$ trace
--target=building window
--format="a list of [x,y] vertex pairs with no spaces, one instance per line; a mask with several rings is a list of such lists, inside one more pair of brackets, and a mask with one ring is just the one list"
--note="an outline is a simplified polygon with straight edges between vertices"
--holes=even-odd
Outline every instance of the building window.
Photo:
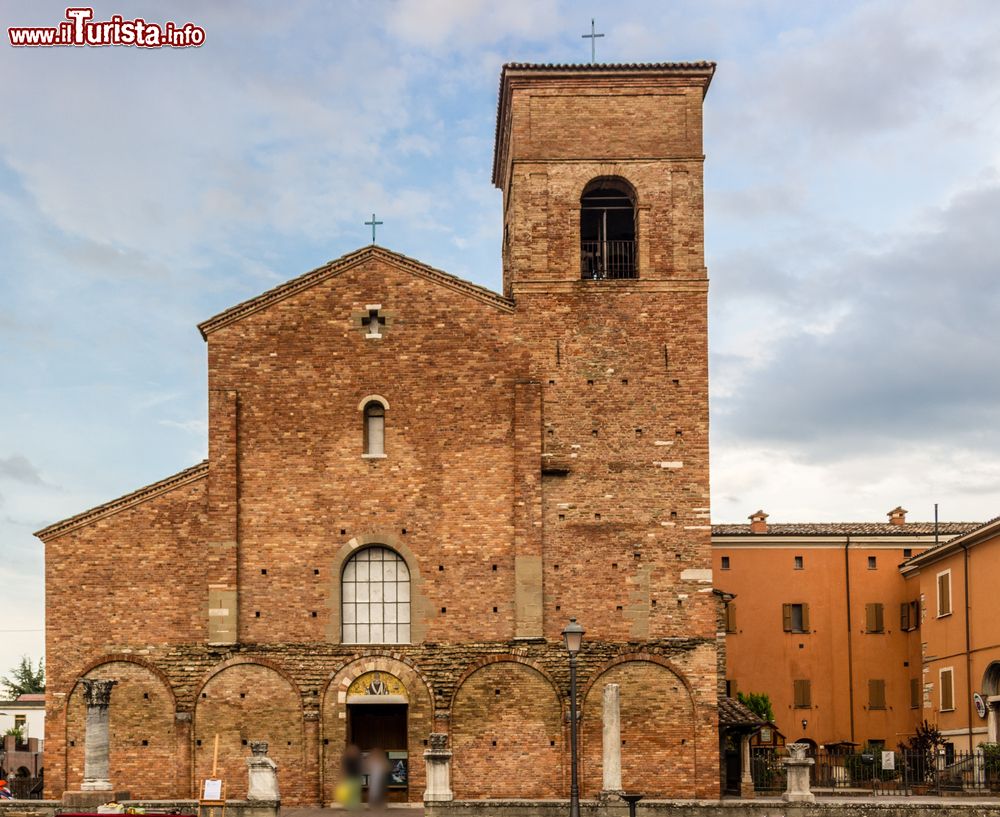
[[885,681],[881,679],[873,679],[869,681],[869,709],[876,710],[884,710],[886,707],[885,690]]
[[785,632],[801,633],[805,633],[809,632],[809,617],[808,604],[803,603],[783,604],[783,628]]
[[581,278],[586,279],[628,279],[637,277],[636,240],[636,198],[634,190],[625,180],[617,177],[603,177],[591,181],[586,187],[581,197],[580,224],[581,248]]
[[877,558],[874,556],[868,556],[867,561],[868,569],[873,570],[877,569]]
[[951,587],[951,571],[947,570],[937,574],[937,612],[938,618],[952,614]]
[[953,668],[944,668],[939,671],[940,691],[940,711],[951,711],[955,709],[954,698],[954,689]]
[[397,553],[385,547],[373,546],[357,552],[346,562],[342,576],[342,642],[349,644],[405,644],[410,642],[410,577],[406,563]]
[[866,632],[872,634],[884,633],[884,607],[882,603],[866,604]]
[[811,680],[793,680],[794,708],[811,708]]
[[912,557],[912,548],[904,548],[903,551],[903,555],[904,559],[907,559]]
[[794,568],[797,570],[802,570],[804,567],[804,557],[800,555],[796,555],[794,558]]
[[737,633],[736,622],[736,609],[734,601],[727,601],[724,606],[725,630],[726,633]]
[[721,570],[730,570],[730,556],[721,556]]
[[910,709],[916,709],[920,708],[921,702],[921,696],[920,681],[917,677],[910,679]]
[[385,428],[385,407],[379,400],[370,400],[365,404],[363,412],[364,418],[364,426],[363,430],[364,440],[364,456],[378,458],[385,456],[384,440]]
[[726,679],[725,683],[726,695],[727,697],[734,698],[737,696],[737,681],[734,679]]

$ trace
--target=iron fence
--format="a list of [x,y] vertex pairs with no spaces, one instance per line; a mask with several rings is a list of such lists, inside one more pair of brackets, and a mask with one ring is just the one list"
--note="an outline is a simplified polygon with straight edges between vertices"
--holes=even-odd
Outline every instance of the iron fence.
[[635,258],[635,240],[607,240],[603,241],[581,241],[581,277],[585,279],[629,279],[637,277]]
[[11,777],[8,781],[8,785],[14,798],[21,799],[41,800],[43,795],[43,777]]
[[[933,751],[924,752],[904,750],[886,751],[876,750],[851,753],[816,751],[808,755],[815,761],[810,770],[811,790],[818,796],[868,795],[895,796],[956,795],[1000,796],[1000,749],[987,746],[971,752]],[[760,747],[751,750],[751,772],[756,793],[778,795],[785,791],[786,775],[783,759],[787,756],[785,750]]]

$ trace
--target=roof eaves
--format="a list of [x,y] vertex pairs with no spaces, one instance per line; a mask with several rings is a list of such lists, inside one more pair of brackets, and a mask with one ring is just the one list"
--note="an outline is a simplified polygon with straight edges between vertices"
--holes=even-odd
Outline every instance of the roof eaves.
[[52,524],[33,534],[44,542],[82,526],[114,514],[206,476],[208,472],[208,459],[157,482],[152,483],[118,498]]
[[369,245],[318,267],[254,297],[233,306],[199,324],[198,328],[205,340],[214,331],[280,301],[297,294],[325,280],[355,267],[372,257],[378,257],[425,278],[504,310],[513,312],[514,302],[485,287],[480,286],[401,254],[376,245]]
[[1000,516],[997,516],[963,533],[911,557],[901,564],[902,569],[911,569],[926,563],[930,563],[965,546],[975,544],[987,538],[1000,533]]
[[511,62],[504,64],[500,75],[495,130],[492,172],[492,183],[499,188],[499,141],[502,122],[507,101],[504,93],[505,83],[509,71],[524,71],[562,73],[623,73],[639,71],[670,71],[674,73],[695,75],[700,74],[707,75],[703,92],[707,93],[717,65],[714,61],[697,61],[693,62],[631,63],[570,63],[556,64]]

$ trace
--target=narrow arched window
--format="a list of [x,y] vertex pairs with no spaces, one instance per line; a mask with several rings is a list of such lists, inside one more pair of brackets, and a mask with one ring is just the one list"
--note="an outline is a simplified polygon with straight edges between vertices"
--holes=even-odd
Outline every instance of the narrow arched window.
[[585,279],[617,279],[637,277],[636,239],[636,199],[634,190],[628,182],[618,177],[604,177],[592,180],[585,188],[581,197],[580,225],[581,235],[581,276]]
[[364,406],[364,426],[363,430],[364,440],[364,452],[365,456],[380,457],[385,455],[384,445],[385,425],[385,406],[376,400],[371,400]]
[[342,576],[342,642],[346,644],[405,644],[410,642],[410,575],[405,561],[394,551],[382,546],[372,546],[355,553],[345,564]]

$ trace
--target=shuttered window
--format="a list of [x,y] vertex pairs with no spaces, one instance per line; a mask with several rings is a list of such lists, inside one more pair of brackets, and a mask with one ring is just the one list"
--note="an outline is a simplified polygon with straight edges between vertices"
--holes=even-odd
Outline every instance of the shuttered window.
[[954,709],[954,693],[953,670],[950,668],[940,670],[940,711],[949,711]]
[[917,678],[912,678],[910,681],[910,705],[911,709],[916,709],[920,708],[921,700],[920,680]]
[[724,608],[725,624],[725,633],[737,633],[736,622],[736,608],[734,602],[731,601],[726,603]]
[[951,592],[951,574],[949,570],[937,575],[937,616],[944,616],[952,613]]
[[910,617],[911,629],[916,630],[920,628],[921,624],[921,613],[920,600],[910,601]]
[[793,680],[794,708],[811,708],[811,684],[810,680]]
[[802,603],[794,603],[792,604],[784,604],[782,608],[783,622],[783,630],[786,632],[805,633],[809,632],[809,613],[808,604]]
[[884,633],[884,606],[880,603],[872,603],[866,605],[866,631],[869,633]]
[[886,709],[885,696],[885,681],[880,679],[873,679],[869,681],[869,709]]
[[910,630],[910,605],[907,601],[900,604],[900,629],[905,632]]

